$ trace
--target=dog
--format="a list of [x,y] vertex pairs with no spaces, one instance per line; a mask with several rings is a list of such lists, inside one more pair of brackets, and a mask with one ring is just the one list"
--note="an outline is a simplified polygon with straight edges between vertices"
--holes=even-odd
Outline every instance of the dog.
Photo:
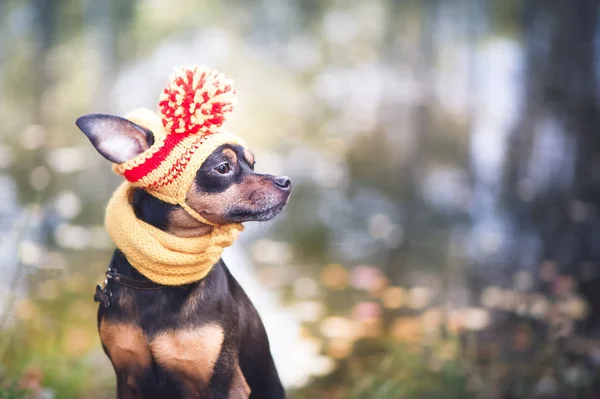
[[[179,286],[160,285],[148,279],[135,269],[118,247],[110,260],[105,287],[98,286],[95,299],[101,303],[98,312],[98,328],[103,348],[113,365],[117,379],[117,395],[119,399],[144,398],[226,398],[277,399],[286,397],[272,357],[265,328],[254,306],[222,260],[218,261],[207,275],[198,281]],[[216,225],[273,219],[285,206],[291,194],[291,179],[254,172],[254,155],[239,145],[224,144],[215,149],[201,165],[187,194],[188,206]],[[149,148],[155,141],[153,132],[124,118],[103,114],[90,114],[79,118],[76,124],[102,156],[115,163],[126,162]],[[178,205],[165,202],[141,188],[135,188],[131,204],[136,216],[142,221],[171,235],[179,237],[198,237],[209,233],[213,227],[198,221]]]

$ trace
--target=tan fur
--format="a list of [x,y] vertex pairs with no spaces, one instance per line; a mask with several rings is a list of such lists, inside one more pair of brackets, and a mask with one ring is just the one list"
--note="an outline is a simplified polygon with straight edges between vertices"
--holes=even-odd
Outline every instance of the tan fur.
[[244,149],[244,156],[248,164],[252,167],[254,167],[255,162],[255,158],[253,154],[250,151],[246,149]]
[[194,180],[187,198],[188,204],[190,207],[198,212],[203,216],[216,223],[224,223],[228,222],[223,217],[227,212],[228,207],[242,199],[244,194],[246,184],[242,183],[232,185],[224,191],[216,194],[211,194],[203,193]]
[[181,382],[187,389],[189,394],[197,396],[207,387],[212,376],[214,367],[220,352],[224,337],[223,331],[221,327],[213,324],[209,324],[198,328],[173,331],[160,334],[150,343],[150,349],[157,363],[164,367],[177,373],[181,377]]
[[151,354],[148,348],[148,343],[144,333],[140,328],[132,324],[118,323],[110,323],[102,320],[100,327],[100,336],[103,343],[107,349],[114,367],[119,372],[127,375],[128,384],[134,384],[133,380],[141,369],[150,365],[151,359]]
[[187,197],[187,202],[190,207],[198,212],[204,217],[216,223],[229,223],[224,217],[232,206],[255,210],[258,209],[267,209],[279,203],[284,194],[273,187],[273,183],[267,180],[263,176],[257,175],[250,175],[238,184],[234,184],[222,192],[214,194],[203,193],[194,180]]
[[222,154],[226,157],[227,157],[231,164],[231,165],[235,165],[237,162],[237,156],[235,152],[231,149],[229,148],[225,148],[224,150],[223,148]]
[[251,392],[251,390],[238,364],[235,370],[232,379],[229,393],[228,398],[233,399],[247,399]]
[[[221,224],[226,224],[230,222],[224,218],[227,213],[229,207],[235,204],[243,204],[249,207],[254,206],[247,201],[251,193],[268,185],[261,184],[263,179],[256,176],[251,176],[243,181],[239,184],[234,184],[222,192],[214,194],[204,193],[194,179],[186,196],[186,201],[189,206],[203,217],[214,223]],[[200,224],[183,209],[176,209],[169,214],[169,224],[168,231],[172,234],[178,235],[181,237],[190,237],[208,233],[205,230],[208,226]],[[235,152],[228,148],[224,148],[222,153],[232,165],[237,163],[237,156]]]
[[182,208],[177,208],[169,213],[168,220],[167,232],[178,237],[199,237],[210,233],[212,229],[212,226],[200,223]]

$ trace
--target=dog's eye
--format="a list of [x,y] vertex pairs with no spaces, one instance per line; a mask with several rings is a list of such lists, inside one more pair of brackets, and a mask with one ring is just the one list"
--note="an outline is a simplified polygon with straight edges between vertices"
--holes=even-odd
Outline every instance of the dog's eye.
[[219,165],[214,169],[219,173],[222,174],[227,174],[230,170],[230,168],[229,163],[224,163]]

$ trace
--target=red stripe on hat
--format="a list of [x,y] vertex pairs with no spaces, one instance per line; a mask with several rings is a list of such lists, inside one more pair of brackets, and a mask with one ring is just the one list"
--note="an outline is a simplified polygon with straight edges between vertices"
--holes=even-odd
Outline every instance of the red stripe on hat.
[[123,175],[129,181],[134,183],[142,179],[163,162],[173,149],[176,146],[183,140],[189,136],[189,134],[167,134],[163,146],[147,160],[143,163],[130,169],[125,171]]

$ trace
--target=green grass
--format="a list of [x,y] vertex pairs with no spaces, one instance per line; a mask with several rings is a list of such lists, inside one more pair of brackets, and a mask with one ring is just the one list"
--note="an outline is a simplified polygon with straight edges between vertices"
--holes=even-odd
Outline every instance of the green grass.
[[307,387],[290,393],[293,399],[311,399],[317,397],[360,399],[466,399],[473,397],[467,388],[467,377],[462,367],[457,361],[451,360],[436,367],[426,359],[422,352],[412,350],[407,346],[390,343],[370,342],[362,342],[349,359],[341,363],[337,371],[332,376],[312,381]]
[[23,398],[26,396],[26,392],[23,391],[18,389],[15,385],[16,384],[11,384],[7,386],[4,386],[0,385],[0,399],[18,399]]

